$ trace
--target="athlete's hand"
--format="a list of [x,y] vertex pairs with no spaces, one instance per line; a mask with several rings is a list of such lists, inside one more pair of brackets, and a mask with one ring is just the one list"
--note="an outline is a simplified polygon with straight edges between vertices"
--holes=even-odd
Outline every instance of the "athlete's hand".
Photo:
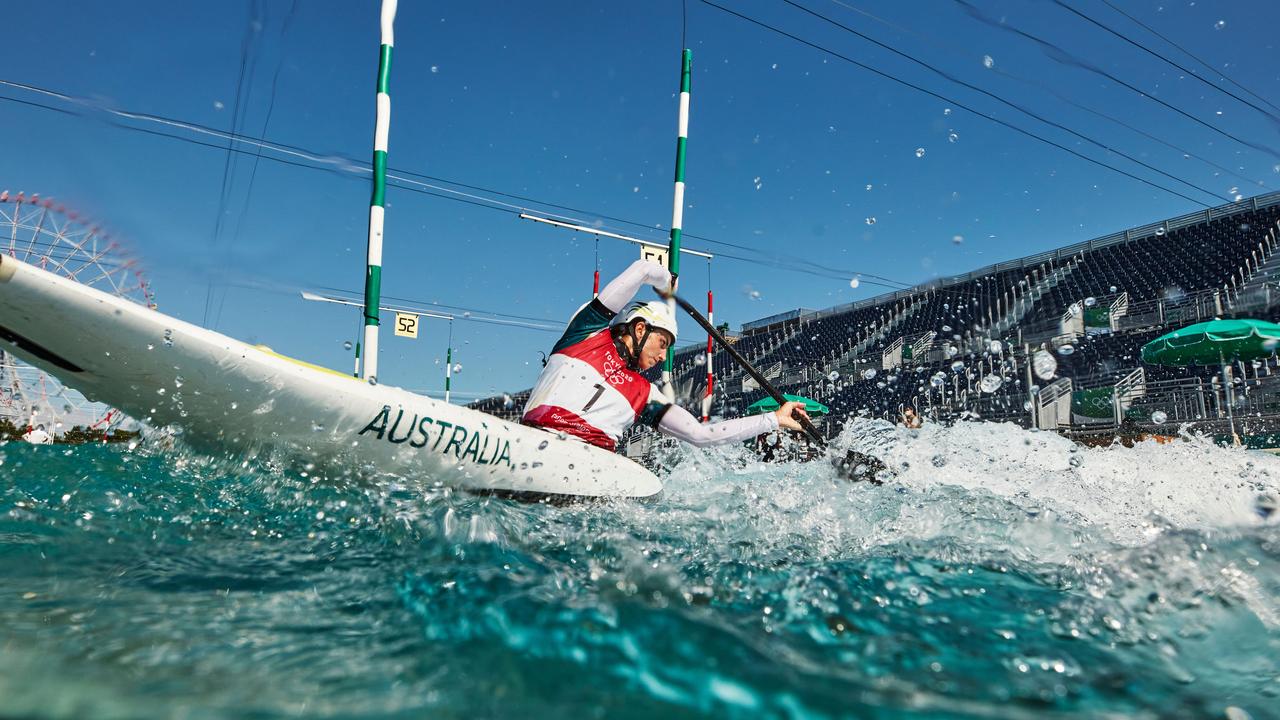
[[678,284],[678,278],[674,276],[669,276],[668,284],[665,286],[654,286],[656,292],[662,299],[669,300],[675,295]]
[[796,431],[804,431],[804,426],[794,417],[797,415],[806,419],[809,417],[804,409],[804,403],[795,401],[788,401],[782,405],[774,413],[778,421],[779,427]]

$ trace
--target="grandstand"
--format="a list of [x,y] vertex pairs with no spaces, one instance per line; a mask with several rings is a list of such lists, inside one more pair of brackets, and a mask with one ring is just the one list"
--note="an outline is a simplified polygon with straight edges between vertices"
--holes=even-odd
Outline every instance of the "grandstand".
[[[1217,317],[1253,317],[1275,321],[1280,313],[1280,258],[1275,254],[1280,227],[1280,194],[1276,192],[1182,216],[817,312],[800,309],[745,324],[734,346],[783,391],[815,397],[833,408],[832,433],[851,415],[893,418],[908,405],[934,420],[987,419],[1067,432],[1106,431],[1124,423],[1172,433],[1177,423],[1194,423],[1218,434],[1229,405],[1263,432],[1280,423],[1280,377],[1275,360],[1234,365],[1225,382],[1220,368],[1148,368],[1139,361],[1140,346],[1159,335],[1188,324]],[[715,414],[734,416],[765,394],[724,352],[715,354]],[[677,400],[696,409],[706,389],[703,351],[691,346],[676,354],[675,365]],[[473,405],[483,411],[517,417],[528,394],[485,399]],[[1054,374],[1042,372],[1048,357],[1057,363]]]

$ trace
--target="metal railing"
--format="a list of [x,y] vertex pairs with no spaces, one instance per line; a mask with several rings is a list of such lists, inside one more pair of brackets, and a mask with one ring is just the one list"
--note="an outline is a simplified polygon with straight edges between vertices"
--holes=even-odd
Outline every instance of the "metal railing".
[[1071,403],[1073,388],[1072,380],[1068,378],[1059,378],[1041,389],[1034,399],[1036,412],[1035,423],[1038,428],[1044,430],[1057,430],[1060,426],[1071,425]]
[[1028,256],[983,267],[968,273],[940,278],[908,288],[817,311],[799,309],[744,324],[744,330],[749,324],[753,330],[764,327],[763,322],[779,322],[789,315],[795,318],[803,317],[811,320],[861,309],[914,296],[931,289],[935,290],[966,283],[1004,271],[1028,268],[1044,263],[1065,260],[1081,253],[1159,235],[1166,235],[1172,231],[1243,212],[1262,209],[1280,204],[1280,190],[1245,200],[1191,213]]

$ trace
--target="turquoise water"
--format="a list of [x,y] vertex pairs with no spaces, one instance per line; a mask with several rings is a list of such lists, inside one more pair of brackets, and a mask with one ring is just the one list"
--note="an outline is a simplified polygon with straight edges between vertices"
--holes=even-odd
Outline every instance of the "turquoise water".
[[875,451],[897,469],[898,479],[882,487],[843,483],[821,465],[758,465],[727,450],[677,456],[663,498],[655,503],[618,502],[558,508],[423,489],[419,479],[332,485],[301,474],[169,449],[6,445],[0,448],[0,692],[6,716],[42,718],[511,717],[1045,717],[1059,714],[1155,717],[1280,717],[1280,526],[1259,509],[1258,497],[1278,493],[1280,459],[1193,442],[1097,450],[1078,448],[1053,435],[979,423],[914,431],[869,424],[847,432],[840,444]]

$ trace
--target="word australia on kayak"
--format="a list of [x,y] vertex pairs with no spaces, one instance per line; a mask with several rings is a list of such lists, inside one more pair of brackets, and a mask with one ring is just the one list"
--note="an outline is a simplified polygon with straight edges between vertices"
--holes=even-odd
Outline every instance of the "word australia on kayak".
[[[371,432],[377,439],[396,444],[406,444],[415,448],[424,448],[430,445],[430,450],[445,455],[452,454],[458,460],[470,459],[480,465],[503,465],[514,468],[510,455],[510,443],[508,439],[491,436],[484,427],[475,431],[461,425],[415,413],[406,422],[404,407],[398,408],[394,420],[391,417],[391,407],[387,405],[357,434],[361,436]],[[432,442],[432,428],[437,431]]]

